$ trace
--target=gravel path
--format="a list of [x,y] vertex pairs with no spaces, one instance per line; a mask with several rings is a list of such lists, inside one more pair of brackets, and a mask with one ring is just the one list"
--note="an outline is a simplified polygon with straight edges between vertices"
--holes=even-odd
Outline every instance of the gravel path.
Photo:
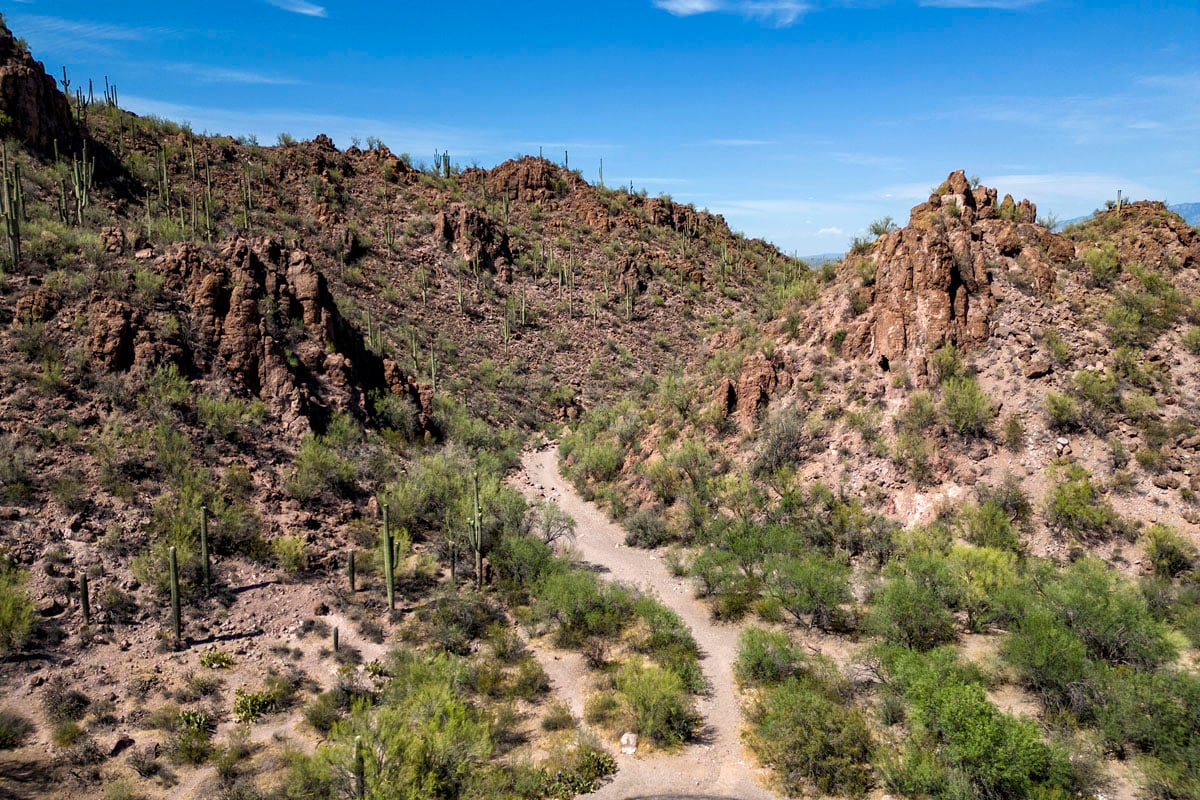
[[[559,473],[557,446],[525,452],[522,471],[515,481],[519,490],[532,500],[555,500],[577,523],[575,546],[584,561],[600,569],[605,578],[627,582],[648,591],[681,616],[691,629],[701,652],[701,667],[711,691],[696,704],[706,723],[697,742],[674,754],[644,757],[618,755],[619,770],[614,780],[592,796],[600,800],[639,800],[643,798],[735,798],[739,800],[778,800],[778,796],[760,787],[767,773],[755,766],[740,740],[741,714],[732,671],[737,651],[738,627],[713,623],[707,608],[696,599],[688,581],[673,576],[657,553],[624,546],[625,530],[609,520],[599,508],[583,500]],[[585,685],[586,675],[581,659],[560,657],[549,671],[557,690]],[[569,689],[564,694],[578,704]]]

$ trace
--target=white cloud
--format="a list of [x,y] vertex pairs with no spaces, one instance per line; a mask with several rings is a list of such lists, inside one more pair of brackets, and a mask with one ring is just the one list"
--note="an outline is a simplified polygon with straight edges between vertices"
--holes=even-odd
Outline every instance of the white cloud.
[[283,10],[307,16],[323,18],[327,16],[326,8],[304,0],[266,0],[267,3]]
[[795,0],[652,0],[655,6],[676,16],[687,16],[715,12],[733,14],[752,19],[777,27],[788,27],[813,8],[808,3]]
[[720,10],[723,4],[717,0],[654,0],[655,6],[677,16],[688,16]]
[[822,228],[817,231],[817,235],[833,235],[843,237],[848,234],[841,227],[832,226],[828,227]]
[[39,15],[12,14],[9,20],[9,26],[32,44],[34,51],[40,54],[73,57],[81,53],[90,53],[113,57],[115,45],[157,39],[175,35],[175,31],[165,28],[141,28]]
[[257,85],[295,85],[301,82],[295,78],[269,75],[256,72],[218,67],[188,64],[175,64],[167,67],[167,69],[194,77],[197,81],[205,83],[223,83]]

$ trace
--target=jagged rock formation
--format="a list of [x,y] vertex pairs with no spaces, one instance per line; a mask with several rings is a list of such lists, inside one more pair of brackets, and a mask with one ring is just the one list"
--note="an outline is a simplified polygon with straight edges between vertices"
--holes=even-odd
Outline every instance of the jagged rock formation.
[[1036,207],[1026,199],[1016,204],[1009,195],[997,204],[997,191],[984,187],[972,188],[962,170],[955,172],[923,203],[912,210],[909,226],[884,235],[859,262],[851,256],[845,263],[859,274],[863,285],[856,289],[852,303],[863,311],[847,325],[842,353],[851,356],[872,356],[883,366],[905,361],[917,376],[924,374],[927,355],[948,342],[966,349],[984,344],[990,335],[990,320],[996,303],[990,285],[997,270],[1025,270],[1036,293],[1048,297],[1054,290],[1054,266],[1070,261],[1075,255],[1073,243],[1036,223]]
[[439,214],[435,223],[435,229],[443,242],[449,246],[469,264],[476,268],[494,272],[504,272],[506,282],[511,280],[511,267],[513,259],[507,231],[503,225],[475,209],[461,204],[455,204]]
[[321,272],[316,270],[307,252],[282,247],[275,239],[236,239],[228,243],[214,262],[193,244],[176,245],[154,261],[153,269],[164,277],[164,292],[180,301],[176,310],[186,334],[147,321],[150,311],[110,297],[96,296],[90,308],[91,329],[89,348],[92,358],[107,371],[123,371],[174,362],[191,374],[217,374],[227,379],[237,392],[262,399],[281,419],[287,429],[299,432],[321,427],[332,411],[346,411],[364,419],[370,417],[373,392],[393,392],[409,398],[419,412],[421,425],[428,424],[432,394],[403,373],[397,364],[364,348],[360,331],[340,314]]
[[0,114],[0,132],[17,139],[30,148],[44,154],[52,153],[56,142],[62,150],[73,150],[79,139],[79,132],[64,95],[58,91],[55,80],[47,74],[41,62],[37,62],[5,26],[0,25]]

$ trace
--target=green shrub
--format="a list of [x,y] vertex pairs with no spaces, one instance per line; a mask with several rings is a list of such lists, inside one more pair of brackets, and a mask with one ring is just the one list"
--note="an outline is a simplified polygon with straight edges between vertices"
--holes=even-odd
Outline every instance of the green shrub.
[[1173,579],[1188,575],[1195,571],[1200,559],[1196,546],[1173,529],[1159,524],[1151,527],[1145,535],[1144,539],[1147,555],[1154,567],[1155,575],[1162,578]]
[[872,598],[873,605],[867,620],[868,629],[883,638],[885,642],[919,650],[925,650],[955,639],[954,617],[929,586],[906,577],[899,577],[888,581]]
[[905,409],[899,417],[898,422],[901,431],[916,434],[924,433],[937,422],[937,412],[933,401],[928,392],[919,391],[912,394]]
[[652,549],[663,546],[671,542],[673,537],[659,513],[651,509],[643,509],[630,516],[626,517],[623,524],[627,531],[625,538],[626,545],[639,548]]
[[26,573],[8,565],[0,558],[0,658],[19,649],[27,640],[32,630],[35,617],[35,608],[26,588],[28,580]]
[[301,574],[307,570],[309,561],[308,547],[303,536],[296,534],[287,534],[273,540],[271,544],[273,554],[280,569],[292,576]]
[[49,680],[42,694],[42,708],[47,720],[53,723],[76,721],[82,718],[91,701],[85,694],[76,689],[70,688],[63,677],[56,675]]
[[547,709],[541,721],[541,729],[548,731],[558,731],[572,729],[576,723],[574,718],[566,704],[561,702],[554,702]]
[[1001,651],[1005,660],[1014,667],[1023,686],[1041,697],[1042,701],[1052,708],[1070,706],[1072,692],[1081,688],[1089,673],[1087,650],[1081,639],[1051,610],[1038,608],[1019,619],[1016,630],[1012,631],[1002,644]]
[[588,724],[603,727],[610,727],[617,722],[621,709],[621,698],[615,691],[602,691],[590,695],[585,702],[584,709],[584,719]]
[[943,396],[942,410],[949,426],[959,435],[971,437],[983,436],[988,424],[995,414],[994,406],[973,376],[952,378],[942,382]]
[[19,748],[23,745],[33,731],[33,725],[27,718],[20,714],[7,709],[0,709],[0,750],[7,750]]
[[798,622],[826,631],[844,626],[844,617],[841,606],[852,599],[849,582],[850,568],[849,563],[818,553],[798,557],[780,556],[772,559],[773,566],[765,577],[766,591]]
[[624,700],[637,733],[660,746],[673,747],[691,739],[701,722],[701,718],[692,707],[688,692],[679,676],[671,670],[654,665],[643,665],[630,660],[616,676],[616,688]]
[[979,505],[966,508],[961,515],[965,536],[974,545],[1012,552],[1019,554],[1022,550],[1021,540],[1010,516],[997,500],[990,498]]
[[951,379],[965,376],[965,366],[957,349],[953,344],[947,343],[932,354],[931,359],[935,378],[940,385]]
[[345,718],[339,706],[337,696],[331,692],[324,692],[319,694],[308,704],[303,708],[303,716],[307,724],[321,735],[328,735],[336,724]]
[[1088,250],[1084,255],[1084,261],[1097,285],[1104,286],[1110,286],[1120,272],[1119,255],[1115,244],[1106,242]]
[[1182,336],[1182,344],[1187,351],[1193,354],[1200,354],[1200,326],[1191,326]]
[[815,680],[793,676],[787,678],[764,693],[749,713],[753,727],[748,740],[762,761],[771,766],[786,793],[793,796],[808,794],[810,782],[823,794],[858,797],[868,792],[872,782],[871,761],[873,742],[861,714]]
[[808,664],[808,658],[797,645],[793,644],[786,633],[765,630],[754,627],[744,628],[739,637],[738,657],[734,669],[735,675],[742,686],[773,685],[802,672]]
[[1092,481],[1091,474],[1084,468],[1076,464],[1059,465],[1050,468],[1052,482],[1047,490],[1044,513],[1047,523],[1058,532],[1079,536],[1094,534],[1106,536],[1120,531],[1123,526],[1119,517]]
[[1057,431],[1066,432],[1077,429],[1081,426],[1082,416],[1078,404],[1070,396],[1051,391],[1046,394],[1046,410],[1047,418],[1051,428]]
[[358,473],[352,463],[344,458],[331,444],[327,437],[309,434],[302,440],[293,470],[286,482],[288,490],[296,499],[303,501],[313,500],[328,492],[344,494],[352,490]]
[[212,669],[225,669],[235,667],[235,661],[227,652],[219,650],[211,650],[203,654],[200,659],[200,665],[205,668]]
[[611,637],[623,629],[628,622],[633,609],[633,596],[629,590],[619,585],[604,583],[591,573],[576,571],[549,575],[536,591],[540,613],[560,623],[556,638],[562,646],[575,647],[594,637]]

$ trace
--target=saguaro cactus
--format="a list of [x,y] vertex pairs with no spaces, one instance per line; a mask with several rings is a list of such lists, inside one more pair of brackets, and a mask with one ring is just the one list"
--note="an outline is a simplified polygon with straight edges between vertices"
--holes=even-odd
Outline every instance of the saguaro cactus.
[[0,148],[0,216],[3,220],[5,232],[9,245],[9,253],[12,266],[16,269],[21,257],[21,223],[24,216],[24,193],[21,183],[19,166],[14,160],[10,168],[7,145]]
[[181,619],[177,556],[175,547],[171,546],[169,550],[169,559],[172,627],[176,646],[181,645]]
[[478,473],[476,470],[473,474],[473,515],[470,526],[469,539],[475,558],[475,572],[476,586],[481,589],[483,584],[482,563],[482,512],[479,494],[479,482]]
[[355,551],[352,549],[348,551],[347,562],[347,568],[350,591],[353,594],[356,590],[356,576]]
[[357,800],[364,800],[366,795],[365,776],[365,758],[362,743],[361,736],[356,736],[354,743],[355,765],[355,790]]
[[389,610],[394,610],[395,606],[394,597],[394,552],[390,526],[389,508],[384,504],[383,509],[383,520],[384,524],[383,545],[384,568],[387,598]]
[[87,577],[86,573],[80,573],[78,582],[80,598],[80,606],[84,624],[89,626],[91,620],[89,590]]
[[209,542],[208,519],[209,510],[207,506],[202,506],[200,513],[200,538],[203,586],[206,593],[210,590],[210,557]]

